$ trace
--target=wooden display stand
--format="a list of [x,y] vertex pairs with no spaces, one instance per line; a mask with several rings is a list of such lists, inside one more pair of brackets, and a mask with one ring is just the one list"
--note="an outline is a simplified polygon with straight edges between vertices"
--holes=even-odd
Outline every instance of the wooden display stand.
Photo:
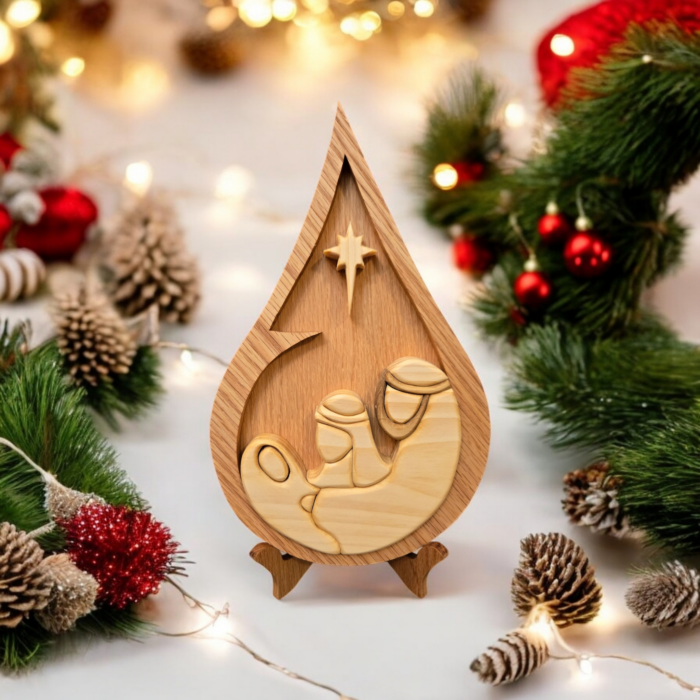
[[485,395],[472,365],[420,278],[376,185],[343,112],[339,106],[329,150],[309,213],[281,278],[265,309],[231,362],[216,396],[211,423],[212,454],[223,491],[238,517],[263,540],[250,555],[272,573],[275,597],[281,598],[294,588],[311,564],[356,565],[389,562],[406,586],[419,597],[426,596],[428,571],[447,556],[447,548],[432,540],[451,524],[467,506],[480,481],[487,458],[490,429]]

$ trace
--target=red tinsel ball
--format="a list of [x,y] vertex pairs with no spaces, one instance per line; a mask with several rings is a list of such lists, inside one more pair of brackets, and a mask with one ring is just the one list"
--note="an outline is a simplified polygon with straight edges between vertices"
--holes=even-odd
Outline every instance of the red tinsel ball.
[[23,224],[18,232],[16,241],[18,247],[30,249],[45,260],[69,260],[73,257],[85,240],[88,228],[98,219],[98,210],[94,201],[78,189],[54,186],[38,191],[45,205],[45,210],[40,220],[34,225]]
[[543,243],[547,245],[557,245],[563,243],[573,231],[571,224],[564,215],[559,213],[555,214],[546,214],[539,219],[538,226],[538,232]]
[[13,221],[8,211],[5,206],[0,204],[0,250],[3,248],[4,240],[6,236],[11,229],[13,225]]
[[13,135],[8,132],[0,134],[0,160],[6,169],[8,169],[15,153],[23,148],[21,144],[15,139]]
[[596,233],[592,231],[583,231],[577,233],[568,240],[564,250],[564,259],[567,269],[575,276],[585,278],[591,278],[599,276],[606,272],[612,263],[613,253],[612,247]]
[[69,521],[61,523],[66,532],[67,552],[77,567],[93,576],[99,583],[97,600],[119,609],[124,608],[159,590],[160,584],[171,570],[175,556],[179,550],[179,544],[173,540],[169,529],[153,518],[150,513],[131,509],[127,507],[96,504],[84,505]]
[[460,270],[474,274],[481,274],[490,268],[493,263],[494,257],[492,250],[478,237],[471,235],[462,235],[454,240],[452,248],[453,261],[456,267]]
[[483,163],[479,162],[474,162],[465,161],[461,162],[451,163],[457,174],[457,186],[461,186],[477,182],[483,178],[485,171],[485,167]]
[[[538,45],[537,60],[541,88],[545,102],[554,107],[559,101],[561,92],[568,83],[571,69],[578,67],[592,67],[613,44],[622,40],[626,30],[631,23],[644,24],[654,20],[673,22],[686,31],[693,32],[700,29],[700,0],[603,0],[568,17],[545,34]],[[557,35],[560,43],[551,41]]]
[[516,278],[513,289],[516,297],[520,305],[531,311],[536,311],[541,309],[549,303],[552,293],[552,287],[546,275],[539,271],[530,272],[526,270]]

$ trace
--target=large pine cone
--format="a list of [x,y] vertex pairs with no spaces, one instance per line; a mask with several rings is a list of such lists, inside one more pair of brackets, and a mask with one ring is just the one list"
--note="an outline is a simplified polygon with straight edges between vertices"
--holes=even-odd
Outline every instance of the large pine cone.
[[646,625],[660,629],[679,626],[691,627],[700,623],[700,574],[697,570],[689,568],[678,561],[666,563],[660,570],[646,573],[638,577],[630,584],[625,597],[629,609]]
[[42,610],[48,603],[52,585],[50,577],[44,564],[44,553],[40,546],[24,532],[19,530],[12,524],[5,522],[0,525],[0,628],[13,628],[17,626],[34,611]]
[[530,535],[521,542],[521,558],[512,581],[511,593],[516,612],[522,617],[527,617],[536,606],[545,608],[555,624],[562,628],[578,623],[584,623],[594,619],[599,612],[602,600],[602,588],[595,578],[594,569],[583,550],[574,542],[560,533]]
[[507,684],[528,676],[542,666],[549,658],[548,646],[542,636],[523,629],[519,629],[509,633],[500,639],[472,662],[470,669],[477,674],[479,681],[493,685]]
[[620,538],[626,535],[630,528],[628,519],[618,500],[618,490],[621,484],[621,478],[607,474],[610,466],[606,463],[598,463],[581,470],[575,470],[566,475],[564,479],[565,498],[562,502],[563,508],[572,524],[588,528],[595,533],[611,535]]
[[183,235],[172,207],[161,198],[150,195],[143,198],[122,213],[114,225],[107,242],[107,249],[104,268],[108,289],[116,306],[129,318],[147,309],[154,304],[158,305],[161,320],[184,323],[189,322],[200,300],[200,277],[196,261],[186,248]]
[[101,295],[91,295],[82,287],[78,292],[69,293],[57,298],[54,307],[54,318],[57,329],[57,345],[63,357],[69,373],[78,386],[86,385],[97,386],[102,382],[113,380],[116,375],[128,373],[137,350],[134,339],[120,316]]

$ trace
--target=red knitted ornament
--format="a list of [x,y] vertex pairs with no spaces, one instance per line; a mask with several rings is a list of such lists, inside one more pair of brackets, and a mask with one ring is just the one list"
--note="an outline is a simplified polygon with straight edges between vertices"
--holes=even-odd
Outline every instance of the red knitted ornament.
[[118,609],[122,609],[158,591],[161,583],[167,575],[173,571],[173,563],[180,545],[173,540],[169,529],[155,519],[148,512],[135,510],[122,506],[115,506],[93,503],[82,507],[70,520],[60,523],[66,532],[67,552],[77,567],[93,576],[99,583],[97,600]]
[[8,132],[0,134],[0,161],[6,169],[9,169],[12,159],[17,151],[22,150],[22,145],[15,139],[13,135]]
[[45,260],[69,260],[73,257],[85,240],[88,228],[98,219],[98,210],[94,201],[78,189],[55,186],[40,190],[39,194],[44,201],[45,211],[36,225],[23,225],[18,232],[16,241],[18,247],[30,249]]

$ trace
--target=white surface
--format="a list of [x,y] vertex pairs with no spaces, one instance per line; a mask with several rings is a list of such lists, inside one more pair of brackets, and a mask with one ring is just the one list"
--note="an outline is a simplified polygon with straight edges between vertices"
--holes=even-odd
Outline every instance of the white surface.
[[[501,409],[502,364],[475,335],[457,301],[469,285],[450,265],[448,244],[421,220],[407,180],[410,144],[417,138],[423,114],[422,103],[456,58],[471,51],[464,38],[444,42],[434,39],[382,61],[373,48],[365,57],[338,64],[321,59],[302,73],[277,65],[267,54],[223,81],[201,82],[182,72],[172,73],[169,90],[147,110],[102,106],[80,93],[62,93],[68,144],[86,162],[107,151],[116,153],[115,171],[131,160],[151,160],[157,185],[174,189],[192,248],[199,254],[205,271],[204,306],[192,326],[167,330],[167,338],[190,343],[230,359],[264,306],[292,248],[313,193],[327,147],[336,101],[342,102],[379,185],[427,285],[471,357],[489,396],[493,423],[491,456],[484,480],[467,512],[441,538],[451,556],[430,575],[428,599],[413,599],[387,564],[353,568],[314,567],[283,603],[272,598],[269,574],[247,556],[257,539],[239,522],[222,495],[210,458],[208,432],[210,409],[223,370],[201,358],[193,375],[173,355],[165,357],[167,395],[158,411],[110,439],[118,446],[122,463],[195,562],[184,585],[195,595],[216,605],[231,602],[233,629],[259,651],[291,669],[330,684],[359,700],[460,700],[470,698],[681,698],[684,693],[650,671],[614,662],[594,662],[594,677],[583,680],[569,663],[551,663],[531,679],[505,692],[479,685],[467,667],[474,656],[517,624],[509,602],[509,579],[517,560],[519,540],[530,532],[559,530],[571,535],[587,549],[605,588],[606,614],[601,621],[566,634],[570,642],[593,651],[625,653],[654,661],[700,683],[696,633],[659,634],[640,628],[623,604],[630,566],[646,558],[636,545],[601,540],[569,528],[559,507],[561,475],[579,462],[550,452],[526,417]],[[156,638],[143,643],[100,643],[50,662],[32,675],[16,679],[0,678],[0,696],[17,700],[191,698],[296,700],[333,697],[258,665],[239,650],[219,642]],[[503,77],[515,96],[534,105],[532,46],[539,32],[578,3],[560,0],[494,0],[493,14],[483,26],[468,32],[485,65]],[[681,274],[665,282],[656,294],[657,303],[690,338],[700,338],[700,322],[697,312],[700,247],[694,241]],[[222,204],[211,196],[218,173],[233,163],[251,171],[255,187],[239,207]],[[170,591],[152,601],[155,618],[171,631],[190,630],[202,622]],[[678,199],[687,219],[700,216],[697,180]],[[527,144],[527,131],[513,133],[515,140]],[[35,309],[12,308],[13,317]]]

